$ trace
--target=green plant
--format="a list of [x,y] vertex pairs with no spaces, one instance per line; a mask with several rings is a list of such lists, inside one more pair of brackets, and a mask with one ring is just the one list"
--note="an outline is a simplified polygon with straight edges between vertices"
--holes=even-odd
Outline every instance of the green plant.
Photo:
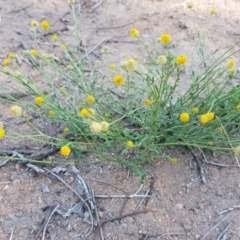
[[[171,39],[170,34],[163,34],[157,40],[166,47],[164,52],[154,52],[143,42],[137,29],[133,28],[129,31],[132,38],[136,38],[146,51],[148,58],[148,62],[142,62],[134,57],[121,62],[119,67],[108,62],[109,56],[106,49],[102,50],[102,55],[106,68],[105,72],[100,72],[97,65],[93,65],[89,55],[82,53],[78,47],[76,52],[69,48],[60,37],[56,35],[46,20],[41,23],[42,28],[52,34],[52,41],[58,44],[65,57],[63,62],[53,55],[43,53],[38,44],[37,32],[38,22],[34,20],[31,24],[35,34],[35,48],[25,53],[26,56],[36,70],[40,73],[42,81],[41,87],[18,67],[13,53],[9,54],[7,59],[3,61],[1,72],[17,83],[17,85],[7,85],[13,90],[29,96],[25,101],[6,93],[0,93],[3,99],[14,104],[10,111],[15,115],[24,118],[26,122],[35,133],[31,135],[20,135],[13,131],[7,126],[0,125],[0,138],[21,138],[33,140],[59,148],[62,155],[68,157],[72,152],[79,156],[83,150],[100,155],[103,160],[113,161],[133,170],[144,182],[146,174],[142,166],[154,158],[173,159],[174,164],[177,160],[171,156],[164,155],[162,149],[167,147],[184,146],[193,148],[208,149],[221,154],[231,154],[240,155],[239,117],[240,113],[240,85],[233,86],[232,79],[236,73],[236,63],[232,56],[240,51],[239,41],[227,51],[220,54],[218,50],[208,56],[203,55],[203,43],[198,51],[202,57],[202,62],[196,66],[190,67],[191,71],[188,77],[190,81],[187,91],[182,94],[177,94],[180,83],[185,79],[185,67],[189,58],[183,54],[176,56],[170,45]],[[42,131],[29,120],[29,116],[32,112],[45,121],[62,123],[62,136],[54,135],[48,135]],[[219,54],[214,62],[208,59]],[[56,77],[60,81],[54,81]]]

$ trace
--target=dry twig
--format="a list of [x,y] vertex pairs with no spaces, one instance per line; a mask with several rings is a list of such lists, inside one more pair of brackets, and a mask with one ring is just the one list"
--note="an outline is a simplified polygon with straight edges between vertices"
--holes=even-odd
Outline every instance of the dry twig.
[[231,211],[228,215],[223,218],[214,226],[199,240],[203,240],[206,239],[207,236],[214,230],[224,221],[231,215]]
[[74,193],[84,204],[87,208],[87,209],[89,212],[91,220],[91,228],[87,234],[86,237],[90,235],[93,229],[93,218],[90,208],[83,198],[79,195],[81,194],[77,194],[79,193],[74,189],[61,178],[57,175],[55,174],[51,171],[46,168],[43,169],[55,177],[60,181]]
[[103,3],[103,0],[100,0],[99,2],[95,4],[92,8],[92,11],[96,9],[98,7]]
[[222,231],[222,234],[221,232],[217,239],[218,240],[224,239],[223,238],[225,234],[226,236],[226,233],[232,224],[232,223],[233,222],[229,223],[227,227]]
[[200,174],[202,183],[206,183],[206,180],[204,170],[202,166],[201,162],[198,158],[195,152],[190,147],[190,150],[194,159],[197,164]]
[[240,209],[240,206],[234,206],[232,207],[231,207],[227,209],[217,213],[217,215],[219,215],[229,212],[231,212],[236,209]]
[[45,240],[45,234],[47,227],[48,224],[51,218],[58,208],[59,208],[60,204],[58,204],[53,210],[47,220],[44,227],[42,236],[41,240]]
[[146,213],[150,211],[148,210],[144,210],[140,211],[134,212],[127,214],[123,215],[119,217],[117,217],[110,219],[105,220],[102,222],[101,223],[98,227],[95,234],[93,238],[93,240],[95,239],[100,228],[101,227],[105,224],[109,222],[118,220],[124,218],[128,217],[129,216],[138,215],[136,214]]

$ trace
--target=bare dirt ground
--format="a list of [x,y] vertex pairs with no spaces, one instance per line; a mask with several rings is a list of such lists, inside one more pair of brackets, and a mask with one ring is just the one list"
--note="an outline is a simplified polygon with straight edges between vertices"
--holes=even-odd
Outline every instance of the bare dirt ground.
[[[201,183],[198,170],[190,152],[184,149],[178,148],[169,150],[178,160],[178,164],[174,165],[160,159],[156,159],[146,166],[148,173],[148,181],[143,187],[138,194],[145,194],[150,188],[151,192],[149,200],[139,205],[142,198],[96,198],[97,210],[101,222],[137,211],[146,210],[148,211],[102,224],[102,229],[105,239],[125,239],[129,240],[144,239],[202,239],[207,232],[212,229],[211,233],[204,239],[218,239],[219,234],[231,223],[230,227],[223,239],[235,240],[240,239],[240,220],[239,209],[231,209],[222,215],[217,213],[234,206],[240,206],[240,193],[239,168],[213,166],[208,164],[204,165],[206,180],[205,184]],[[180,0],[165,1],[133,0],[105,0],[93,11],[96,1],[81,1],[81,7],[77,11],[77,20],[79,24],[80,37],[83,43],[90,49],[105,39],[116,39],[107,44],[114,59],[118,63],[123,57],[143,56],[143,51],[128,35],[129,29],[134,26],[140,30],[143,38],[151,48],[155,48],[161,51],[162,47],[155,41],[158,36],[166,32],[171,34],[176,44],[175,53],[183,53],[195,57],[197,44],[196,29],[201,30],[208,29],[209,35],[206,40],[206,52],[212,51],[218,48],[225,50],[240,38],[239,21],[240,0],[223,1],[196,0],[192,11],[182,6]],[[81,202],[76,195],[56,178],[46,172],[36,174],[33,170],[10,161],[0,169],[0,239],[14,239],[18,240],[33,239],[41,239],[44,223],[55,206],[59,205],[58,209],[64,214],[77,203]],[[33,47],[32,33],[29,24],[32,19],[40,20],[47,19],[69,46],[74,45],[72,41],[73,25],[69,7],[66,0],[0,0],[0,56],[1,60],[5,59],[7,53],[12,52],[21,55],[23,44],[29,49]],[[118,165],[111,163],[104,163],[74,168],[67,166],[65,170],[57,174],[63,179],[74,189],[78,189],[76,178],[76,174],[80,174],[95,194],[107,195],[120,194],[134,194],[140,187],[139,179]],[[52,216],[46,230],[45,239],[84,239],[91,226],[76,212],[65,218],[56,213]],[[9,114],[9,104],[0,101],[0,120],[18,131],[28,131],[24,124],[17,124],[17,120]],[[0,143],[0,151],[22,149],[40,150],[38,145],[27,142],[4,139]],[[209,160],[223,164],[236,165],[235,158],[208,155]],[[49,36],[42,35],[41,46],[61,56],[56,48],[52,48],[49,42]],[[99,157],[88,154],[82,160],[94,162]],[[99,231],[95,236],[97,227],[88,239],[100,239]],[[213,8],[217,11],[216,17],[210,17],[209,11]],[[1,75],[1,88],[4,89],[3,81],[10,81]],[[52,157],[56,160],[62,159],[58,153]],[[240,62],[240,54],[234,57]],[[99,54],[101,46],[95,50]],[[183,83],[182,92],[187,85]],[[212,228],[222,220],[218,227]],[[47,166],[47,170],[55,167]]]

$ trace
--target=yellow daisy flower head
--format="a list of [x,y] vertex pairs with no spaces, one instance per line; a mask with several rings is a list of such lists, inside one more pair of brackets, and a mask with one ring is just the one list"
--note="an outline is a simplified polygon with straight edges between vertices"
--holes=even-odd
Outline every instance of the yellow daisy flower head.
[[188,122],[190,119],[190,115],[186,112],[184,112],[180,114],[180,121],[184,122]]
[[158,43],[159,42],[163,44],[168,44],[171,40],[171,36],[167,33],[162,34],[158,39]]
[[68,127],[65,127],[63,130],[64,133],[68,133],[70,131]]
[[113,78],[115,79],[113,80],[115,85],[120,86],[124,84],[124,80],[122,76],[121,75],[117,75]]
[[89,104],[93,104],[95,102],[95,98],[91,95],[88,95],[86,98],[86,102]]
[[8,55],[8,59],[15,59],[15,54],[13,53],[9,53]]
[[44,102],[44,98],[40,96],[37,96],[35,99],[35,101],[36,105],[41,106]]
[[53,117],[57,114],[52,110],[50,110],[49,113],[50,116]]
[[4,128],[4,126],[3,122],[0,121],[0,128]]
[[49,30],[50,29],[50,25],[48,21],[45,20],[41,22],[41,26],[43,30]]
[[221,127],[219,127],[218,130],[218,132],[223,133],[224,129]]
[[103,48],[99,51],[103,54],[109,52],[109,47],[107,46],[103,46]]
[[165,65],[167,63],[167,59],[164,55],[160,55],[157,59],[157,63],[160,65]]
[[2,64],[4,67],[9,66],[11,62],[9,61],[11,60],[5,59],[2,63]]
[[22,108],[16,105],[16,106],[11,107],[10,110],[11,113],[16,116],[21,116],[22,114]]
[[196,114],[199,112],[199,108],[198,107],[194,107],[192,110],[193,113]]
[[233,149],[235,156],[236,156],[240,157],[240,146],[237,147]]
[[177,164],[178,162],[177,158],[172,158],[174,159],[171,159],[172,164]]
[[22,77],[22,73],[18,71],[15,71],[13,74],[13,75],[15,78],[19,78]]
[[176,63],[181,66],[185,65],[187,62],[187,56],[183,54],[182,54],[178,56],[175,60]]
[[211,9],[210,12],[211,15],[215,15],[216,14],[216,10],[215,9]]
[[3,139],[5,136],[5,132],[4,128],[0,128],[0,139]]
[[238,108],[240,111],[240,102],[237,106],[237,110]]
[[31,50],[31,55],[35,57],[38,56],[38,50],[34,49]]
[[91,114],[90,113],[86,108],[84,108],[80,111],[80,115],[83,117],[87,117]]
[[214,119],[215,115],[215,113],[213,112],[209,112],[206,114],[209,120],[210,121]]
[[115,64],[111,64],[110,66],[109,64],[109,68],[112,70],[114,70],[116,68]]
[[209,141],[208,144],[209,146],[213,146],[214,144],[214,142],[213,141]]
[[109,128],[109,123],[105,121],[102,121],[101,124],[102,131],[107,131]]
[[59,47],[63,50],[67,49],[67,46],[64,44],[63,44]]
[[138,29],[134,28],[131,28],[130,31],[130,36],[134,38],[138,38],[140,34]]
[[226,66],[228,69],[232,69],[235,68],[236,64],[236,61],[232,59],[228,61],[226,65]]
[[93,108],[89,108],[88,111],[89,111],[89,115],[95,115],[96,113],[94,109]]
[[60,150],[60,154],[66,157],[67,157],[71,154],[71,150],[69,146],[65,145],[66,146],[62,146]]
[[233,69],[229,69],[231,70],[229,72],[231,76],[237,75],[236,74],[237,72],[235,68],[231,68]]
[[187,3],[187,8],[192,9],[193,5],[193,1],[192,3],[191,1]]
[[201,114],[200,121],[202,124],[205,124],[209,122],[209,116],[208,118],[207,114],[203,114],[202,116]]
[[133,142],[129,140],[129,141],[126,142],[127,149],[128,148],[132,148],[133,146]]
[[68,0],[68,4],[71,5],[75,4],[75,0]]
[[150,99],[146,99],[144,103],[146,105],[144,106],[148,106],[147,107],[151,105],[151,103],[152,103]]
[[32,20],[30,24],[31,24],[32,27],[37,27],[38,25],[38,21],[34,20]]
[[90,131],[94,134],[99,134],[97,133],[101,132],[102,128],[101,124],[97,122],[93,121],[92,121],[90,125]]
[[57,35],[53,35],[51,38],[53,42],[57,41],[59,39]]

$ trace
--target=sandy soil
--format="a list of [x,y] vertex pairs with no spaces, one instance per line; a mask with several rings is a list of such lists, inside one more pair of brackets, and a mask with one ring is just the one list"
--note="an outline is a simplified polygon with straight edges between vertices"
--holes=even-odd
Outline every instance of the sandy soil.
[[[207,183],[202,184],[200,179],[198,170],[191,154],[186,149],[171,149],[171,154],[179,159],[178,164],[174,165],[158,158],[146,166],[148,173],[148,181],[143,187],[138,194],[144,194],[151,188],[150,200],[139,205],[142,198],[110,198],[104,199],[96,197],[97,208],[101,222],[111,218],[131,213],[137,210],[149,210],[141,213],[105,223],[102,228],[105,239],[134,240],[139,239],[200,239],[222,219],[227,216],[205,239],[216,239],[227,226],[231,224],[224,239],[235,240],[240,239],[240,221],[239,208],[222,214],[217,213],[229,208],[240,205],[240,192],[239,169],[235,167],[221,167],[204,164]],[[176,44],[174,51],[196,58],[197,37],[195,32],[208,29],[209,35],[206,39],[205,50],[209,52],[218,48],[224,51],[240,38],[240,17],[239,13],[240,5],[240,0],[224,1],[198,0],[194,1],[194,7],[191,11],[182,5],[182,1],[176,0],[169,1],[145,0],[105,0],[100,6],[92,10],[97,1],[84,0],[78,5],[77,16],[81,41],[90,49],[105,39],[114,39],[118,40],[107,44],[113,57],[109,63],[114,62],[118,63],[122,58],[127,57],[137,56],[144,61],[144,55],[142,50],[128,35],[129,29],[134,26],[140,30],[143,38],[151,48],[159,51],[163,49],[156,41],[157,37],[165,32],[171,34]],[[0,239],[14,239],[18,240],[33,239],[41,239],[44,223],[55,206],[59,205],[58,209],[65,213],[76,204],[80,202],[77,196],[57,179],[46,172],[37,174],[26,166],[22,166],[15,162],[10,161],[0,169]],[[32,19],[41,20],[48,19],[52,26],[65,41],[71,46],[75,44],[72,39],[73,23],[67,1],[61,0],[1,0],[0,5],[0,60],[5,59],[7,53],[14,52],[20,56],[24,46],[29,49],[33,47],[33,35],[28,25]],[[73,189],[78,189],[76,178],[77,174],[81,175],[95,194],[109,195],[118,194],[134,194],[140,187],[139,179],[134,176],[118,165],[109,163],[81,167],[77,167],[78,172],[70,166],[57,175],[64,179]],[[47,226],[45,239],[84,239],[86,234],[90,229],[90,225],[84,221],[77,213],[65,218],[58,214],[54,214]],[[0,120],[17,130],[28,131],[27,127],[23,124],[17,124],[17,120],[12,117],[9,112],[10,105],[0,100]],[[27,148],[38,151],[40,146],[22,141],[2,140],[0,146],[0,151]],[[45,49],[56,54],[61,58],[60,52],[49,44],[49,36],[42,35],[40,44]],[[236,165],[235,159],[209,155],[209,160],[223,164]],[[87,154],[83,160],[97,160],[97,156]],[[99,233],[95,238],[96,227],[88,239],[100,239]],[[11,81],[1,75],[1,89],[4,89],[4,81]],[[217,12],[216,17],[211,17],[209,12],[213,7]],[[62,159],[58,154],[54,154],[53,159]],[[185,90],[187,83],[181,86],[181,92]],[[240,63],[240,54],[234,56]],[[99,54],[101,45],[94,51]],[[27,64],[22,66],[28,70]],[[55,168],[49,165],[48,169]]]

